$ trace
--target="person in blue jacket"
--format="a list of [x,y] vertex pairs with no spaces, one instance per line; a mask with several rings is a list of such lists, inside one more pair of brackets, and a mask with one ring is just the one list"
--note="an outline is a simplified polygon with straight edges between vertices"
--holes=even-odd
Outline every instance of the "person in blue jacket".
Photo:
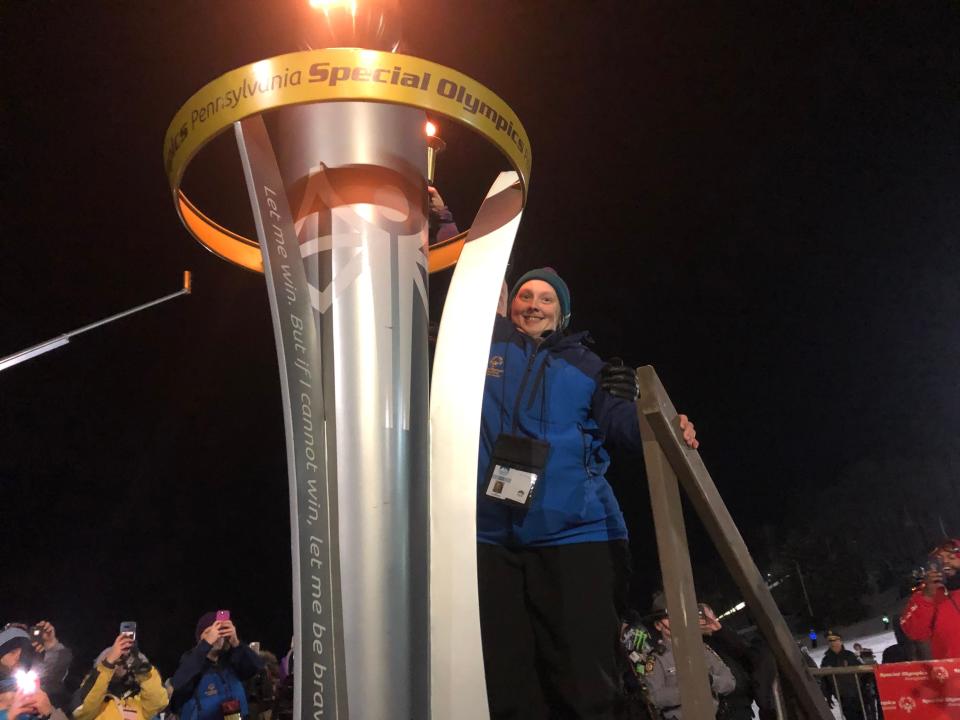
[[[585,333],[566,333],[572,308],[568,286],[552,268],[540,268],[524,274],[513,287],[495,323],[484,391],[478,469],[478,573],[484,665],[492,719],[613,718],[619,713],[618,642],[630,565],[625,520],[605,475],[610,460],[605,445],[640,452],[642,447],[635,405],[638,389],[634,371],[619,364],[605,363],[584,345]],[[693,424],[681,415],[684,439],[692,448],[697,446]]]
[[197,624],[195,634],[197,645],[181,657],[180,663],[172,679],[173,690],[170,700],[170,710],[182,720],[223,720],[235,714],[247,719],[249,710],[243,683],[257,674],[264,666],[264,662],[256,652],[239,640],[236,628],[231,620],[217,620],[214,611],[202,615]]

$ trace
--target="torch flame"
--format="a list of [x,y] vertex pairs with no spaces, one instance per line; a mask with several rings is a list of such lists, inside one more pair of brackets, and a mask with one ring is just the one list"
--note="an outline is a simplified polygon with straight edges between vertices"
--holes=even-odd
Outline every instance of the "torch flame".
[[312,8],[322,10],[325,12],[333,8],[340,7],[351,10],[352,14],[356,14],[356,0],[308,0],[308,3]]
[[306,0],[305,4],[314,20],[305,22],[304,29],[308,47],[346,47],[396,52],[401,40],[401,28],[398,0]]
[[425,125],[425,132],[426,136],[431,137],[435,136],[437,131],[437,127],[433,122],[427,121]]

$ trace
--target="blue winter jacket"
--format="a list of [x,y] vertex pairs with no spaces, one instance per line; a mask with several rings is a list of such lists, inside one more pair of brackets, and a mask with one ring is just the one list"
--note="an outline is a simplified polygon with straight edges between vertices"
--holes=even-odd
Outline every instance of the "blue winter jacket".
[[212,647],[206,640],[201,639],[196,646],[181,657],[180,664],[172,679],[173,690],[169,708],[182,720],[222,720],[221,704],[229,700],[239,701],[241,717],[248,718],[248,705],[243,683],[257,674],[264,666],[264,660],[247,645],[242,644],[223,653],[215,663],[207,657]]
[[[610,460],[603,443],[640,453],[642,447],[635,404],[609,395],[598,386],[603,361],[582,344],[586,333],[566,335],[556,332],[539,343],[517,330],[509,319],[496,317],[484,392],[478,468],[478,542],[511,546],[543,546],[626,539],[627,532],[621,510],[605,475]],[[546,440],[550,445],[547,463],[528,508],[515,508],[486,498],[485,491],[494,443],[501,432]]]

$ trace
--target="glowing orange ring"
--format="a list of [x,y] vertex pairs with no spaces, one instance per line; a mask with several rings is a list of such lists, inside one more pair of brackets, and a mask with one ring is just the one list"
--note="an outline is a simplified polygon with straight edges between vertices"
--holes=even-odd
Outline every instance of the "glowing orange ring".
[[[520,178],[525,205],[532,162],[531,146],[521,121],[505,102],[482,84],[455,70],[413,56],[351,48],[338,48],[290,53],[262,60],[227,72],[198,90],[177,112],[167,130],[164,143],[164,163],[174,203],[183,224],[198,241],[219,256],[247,268],[263,272],[259,243],[223,227],[196,207],[180,188],[183,176],[193,157],[214,137],[243,118],[272,109],[302,103],[338,101],[376,101],[411,106],[444,116],[470,127],[496,146],[506,157]],[[465,233],[430,250],[430,272],[454,265],[465,240]]]

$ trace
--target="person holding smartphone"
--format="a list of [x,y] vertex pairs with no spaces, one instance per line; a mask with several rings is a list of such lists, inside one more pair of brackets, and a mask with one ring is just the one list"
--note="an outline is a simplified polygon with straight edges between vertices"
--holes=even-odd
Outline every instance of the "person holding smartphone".
[[72,659],[72,652],[58,639],[55,628],[49,621],[42,620],[31,626],[24,623],[8,623],[7,628],[19,628],[29,636],[33,669],[37,672],[41,689],[46,693],[55,708],[65,707],[69,700],[69,694],[66,690],[64,684]]
[[923,583],[913,593],[901,617],[901,627],[905,634],[914,641],[930,641],[933,659],[953,658],[960,657],[960,538],[951,538],[943,541],[930,552]]
[[36,654],[32,644],[30,636],[24,628],[11,624],[0,631],[0,682],[6,683],[5,691],[13,689],[14,675],[17,670],[29,670],[36,659]]
[[112,645],[102,651],[74,696],[72,715],[75,720],[148,720],[168,705],[168,696],[158,672],[140,650],[137,643],[134,623],[123,623],[117,636]]
[[171,711],[177,714],[181,720],[219,720],[230,715],[238,714],[245,719],[250,710],[243,684],[264,668],[264,660],[247,645],[240,642],[236,628],[227,610],[205,613],[197,623],[195,634],[197,644],[181,658],[179,666],[172,679],[173,691],[170,704]]
[[33,689],[18,688],[10,692],[0,692],[0,720],[40,720],[51,716],[53,709],[46,694],[34,682]]
[[53,711],[49,698],[39,684],[39,676],[34,668],[36,657],[30,636],[26,630],[16,626],[8,626],[0,632],[0,720],[35,720],[49,717]]
[[55,627],[49,621],[41,620],[31,629],[34,646],[40,657],[40,661],[38,669],[41,687],[49,696],[55,707],[65,707],[69,698],[69,694],[66,689],[64,683],[73,659],[72,651],[58,639]]

